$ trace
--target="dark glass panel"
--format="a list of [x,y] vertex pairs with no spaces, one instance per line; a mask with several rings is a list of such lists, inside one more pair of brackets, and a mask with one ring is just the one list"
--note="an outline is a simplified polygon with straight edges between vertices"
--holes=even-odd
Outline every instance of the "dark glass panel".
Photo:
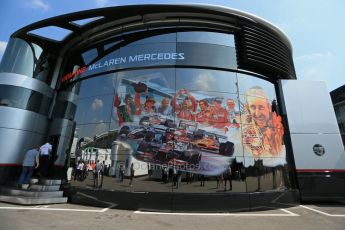
[[47,115],[49,111],[51,99],[48,97],[38,92],[32,91],[32,90],[15,86],[4,85],[0,85],[0,106],[6,106],[23,109],[39,113],[43,115]]
[[131,43],[127,46],[137,45],[148,44],[167,43],[172,43],[176,42],[176,33],[169,33],[167,34],[163,34],[150,37],[142,39],[139,40]]
[[62,118],[72,120],[74,120],[74,118],[76,110],[76,105],[70,102],[66,101],[57,101],[55,104],[53,113],[53,117],[56,118]]
[[190,32],[178,32],[177,35],[177,42],[184,42],[201,43],[205,43],[219,45],[226,46],[235,47],[234,42],[234,37],[232,34],[228,34],[213,32],[197,31],[194,31]]
[[176,60],[176,65],[200,66],[219,68],[228,69],[237,69],[236,53],[235,48],[210,44],[194,43],[177,43],[176,53],[183,55],[184,58],[180,58]]
[[79,93],[79,98],[81,99],[94,96],[108,94],[113,94],[114,92],[114,84],[113,86],[114,81],[113,78],[115,78],[117,74],[109,74],[105,75],[99,76],[82,81],[81,82]]

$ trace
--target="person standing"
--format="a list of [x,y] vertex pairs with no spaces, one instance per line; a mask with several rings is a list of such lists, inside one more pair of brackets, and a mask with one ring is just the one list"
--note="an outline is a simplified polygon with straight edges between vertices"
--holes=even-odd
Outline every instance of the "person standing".
[[101,177],[102,165],[99,161],[98,159],[97,162],[94,168],[94,188],[99,188],[101,184]]
[[201,174],[199,178],[200,178],[200,186],[203,187],[205,186],[205,175]]
[[131,162],[130,171],[130,180],[129,184],[132,188],[133,183],[133,179],[135,174],[134,164],[132,163]]
[[[182,119],[193,121],[195,120],[195,114],[197,107],[197,102],[194,96],[192,96],[190,92],[186,89],[179,89],[171,102],[171,105],[176,113],[177,118]],[[183,98],[183,100],[181,104],[177,104],[178,99],[180,99]]]
[[232,172],[231,165],[229,165],[225,171],[223,176],[225,184],[224,185],[224,191],[228,190],[227,189],[227,181],[229,181],[230,188],[228,189],[231,190],[232,190]]
[[39,148],[40,156],[40,163],[41,161],[40,168],[40,177],[42,178],[47,176],[48,174],[48,170],[50,162],[50,156],[52,151],[52,147],[51,142],[47,142]]
[[124,172],[123,165],[120,165],[119,174],[120,178],[120,182],[123,182],[124,178]]
[[39,165],[39,154],[38,150],[39,148],[38,146],[34,148],[29,150],[25,153],[24,159],[22,165],[22,170],[18,183],[18,187],[21,188],[23,184],[29,184],[30,180],[31,180],[32,174],[35,168],[37,168]]
[[161,105],[158,107],[157,112],[163,115],[169,116],[173,116],[173,109],[171,105],[170,106],[170,101],[168,97],[164,97],[161,102]]
[[210,117],[210,122],[213,126],[214,127],[220,129],[224,128],[225,126],[229,126],[230,124],[228,111],[224,108],[222,107],[222,103],[223,99],[219,97],[216,97],[214,101],[214,107],[212,111],[212,113]]

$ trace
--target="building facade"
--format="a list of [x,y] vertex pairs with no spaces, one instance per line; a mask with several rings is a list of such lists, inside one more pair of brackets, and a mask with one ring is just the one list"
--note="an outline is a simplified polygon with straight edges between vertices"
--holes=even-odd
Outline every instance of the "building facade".
[[339,127],[340,132],[342,137],[343,143],[345,143],[345,86],[342,86],[334,90],[330,93],[331,95],[332,101],[334,108],[337,120]]
[[[299,201],[296,171],[287,115],[281,85],[283,80],[296,80],[290,42],[280,30],[262,19],[249,14],[231,9],[198,5],[144,5],[140,6],[125,6],[93,10],[64,15],[38,22],[23,28],[12,35],[0,66],[1,102],[0,111],[2,119],[0,145],[6,149],[0,157],[2,163],[0,174],[15,178],[24,152],[34,144],[41,144],[48,138],[53,140],[54,152],[58,159],[54,163],[54,176],[63,176],[71,152],[86,164],[104,160],[108,170],[97,185],[100,189],[95,190],[95,185],[82,179],[73,181],[67,192],[74,202],[94,203],[111,202],[117,203],[119,208],[132,208],[180,210],[237,210],[243,208],[254,208],[272,201],[289,204]],[[37,29],[52,27],[67,30],[68,35],[60,40],[54,40],[34,33]],[[75,195],[81,190],[86,196]],[[98,159],[97,153],[102,153],[102,159]],[[125,180],[118,179],[124,174]]]

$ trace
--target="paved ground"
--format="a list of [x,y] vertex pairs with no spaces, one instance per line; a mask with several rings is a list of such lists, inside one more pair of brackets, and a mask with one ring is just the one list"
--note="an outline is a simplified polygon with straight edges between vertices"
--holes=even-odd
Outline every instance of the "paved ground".
[[176,229],[180,230],[185,229],[237,229],[263,229],[268,230],[273,229],[286,230],[291,229],[295,230],[299,229],[308,230],[343,230],[345,225],[345,204],[336,205],[334,204],[315,204],[303,205],[290,208],[259,212],[229,213],[210,214],[176,213],[150,213],[119,210],[106,208],[102,209],[91,207],[69,204],[38,206],[20,206],[3,203],[0,203],[0,229],[32,229],[36,230],[51,229],[79,229],[120,229],[125,230],[132,229],[149,230],[162,229]]

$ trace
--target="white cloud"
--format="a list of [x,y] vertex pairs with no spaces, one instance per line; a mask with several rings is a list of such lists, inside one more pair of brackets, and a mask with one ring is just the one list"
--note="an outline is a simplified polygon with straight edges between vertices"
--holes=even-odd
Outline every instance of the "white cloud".
[[195,80],[195,82],[199,89],[202,90],[207,91],[208,88],[209,90],[209,86],[214,84],[216,82],[216,78],[213,77],[212,74],[211,74],[207,72],[202,72],[204,73],[199,74]]
[[26,4],[27,6],[33,9],[37,9],[46,11],[50,8],[48,4],[49,3],[44,2],[46,1],[40,0],[29,0]]
[[93,102],[92,105],[92,109],[95,110],[99,109],[103,107],[103,101],[100,99],[96,98]]
[[326,59],[331,59],[335,57],[335,55],[331,52],[327,51],[329,52],[323,53],[313,53],[307,54],[300,56],[296,57],[296,61],[316,61]]
[[337,69],[338,58],[339,59],[335,53],[328,51],[329,52],[318,53],[320,52],[311,53],[299,56],[294,58],[295,59],[295,63],[297,78],[301,80],[307,80],[326,81],[330,89],[336,88],[336,84],[340,84],[341,80],[343,77]]
[[7,44],[7,42],[1,41],[0,42],[0,62],[1,60],[1,59],[5,51]]
[[103,7],[107,5],[108,4],[108,0],[96,0],[96,3],[97,7]]

